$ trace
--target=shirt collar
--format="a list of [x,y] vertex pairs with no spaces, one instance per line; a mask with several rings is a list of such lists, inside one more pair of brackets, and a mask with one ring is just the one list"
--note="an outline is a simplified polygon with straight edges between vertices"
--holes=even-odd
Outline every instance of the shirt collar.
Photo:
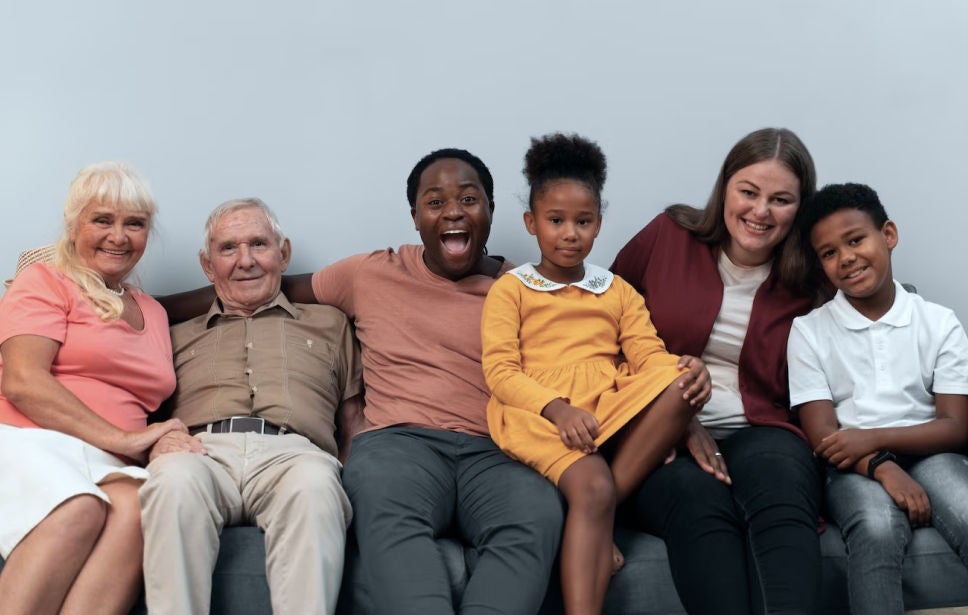
[[876,322],[895,327],[903,327],[909,325],[911,321],[912,301],[908,293],[896,279],[893,283],[895,287],[895,299],[890,309],[878,321],[872,321],[855,309],[848,301],[842,290],[838,290],[834,298],[830,302],[831,310],[836,318],[845,328],[853,330],[862,330],[868,328]]
[[[291,317],[298,320],[300,316],[300,310],[291,303],[281,291],[280,291],[272,301],[256,309],[251,316],[255,316],[263,312],[276,308],[283,310]],[[241,316],[225,314],[222,307],[220,300],[216,298],[206,316],[205,322],[207,327],[211,327],[217,318],[232,318]]]
[[569,284],[563,284],[549,280],[540,274],[535,268],[534,264],[528,263],[511,270],[507,273],[515,275],[525,286],[537,291],[548,292],[560,289],[569,286],[575,286],[597,295],[604,293],[611,286],[614,276],[610,271],[595,265],[585,264],[585,274],[582,280]]

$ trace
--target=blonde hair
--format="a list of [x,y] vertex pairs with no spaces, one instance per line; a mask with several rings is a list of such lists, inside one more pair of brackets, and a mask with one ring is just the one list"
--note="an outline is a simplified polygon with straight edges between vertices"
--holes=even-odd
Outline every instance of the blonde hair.
[[72,279],[93,305],[96,313],[103,321],[114,321],[119,319],[123,311],[123,303],[120,297],[108,289],[99,273],[81,263],[75,249],[73,238],[78,228],[82,212],[92,204],[117,211],[123,210],[146,214],[149,230],[156,206],[146,182],[135,169],[122,162],[99,162],[83,168],[71,183],[64,209],[65,230],[55,245],[54,261],[56,268]]

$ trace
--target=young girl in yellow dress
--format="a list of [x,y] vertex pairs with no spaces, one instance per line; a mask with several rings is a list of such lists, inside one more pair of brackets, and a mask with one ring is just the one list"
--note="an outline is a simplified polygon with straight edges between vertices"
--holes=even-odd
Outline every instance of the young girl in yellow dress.
[[606,176],[605,156],[595,143],[574,135],[553,134],[533,141],[525,157],[525,174],[530,185],[529,208],[523,216],[528,232],[538,239],[541,262],[514,268],[493,284],[483,307],[482,329],[484,373],[492,395],[487,411],[491,437],[508,455],[533,467],[557,485],[569,503],[561,554],[561,575],[566,614],[600,613],[613,567],[612,542],[615,509],[664,458],[681,437],[694,413],[710,398],[710,380],[704,364],[696,357],[670,355],[657,335],[641,296],[628,283],[604,269],[584,262],[601,227],[601,192]]

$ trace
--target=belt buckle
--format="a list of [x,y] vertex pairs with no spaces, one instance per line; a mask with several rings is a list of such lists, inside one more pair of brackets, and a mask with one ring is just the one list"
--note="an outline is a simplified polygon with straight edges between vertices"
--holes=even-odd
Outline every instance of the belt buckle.
[[[260,434],[264,434],[265,424],[265,419],[258,417],[229,417],[229,432],[255,432]],[[257,425],[250,425],[254,422]],[[250,423],[247,427],[246,423]],[[238,424],[238,430],[236,427]]]

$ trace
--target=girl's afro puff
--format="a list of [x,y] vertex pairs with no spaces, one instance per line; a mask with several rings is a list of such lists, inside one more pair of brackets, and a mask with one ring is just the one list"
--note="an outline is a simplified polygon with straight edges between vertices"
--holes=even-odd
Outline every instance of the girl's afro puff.
[[539,138],[531,138],[531,145],[525,156],[524,174],[532,188],[532,193],[549,181],[560,179],[574,179],[587,183],[598,197],[605,182],[607,173],[606,157],[597,143],[576,134],[553,133]]

